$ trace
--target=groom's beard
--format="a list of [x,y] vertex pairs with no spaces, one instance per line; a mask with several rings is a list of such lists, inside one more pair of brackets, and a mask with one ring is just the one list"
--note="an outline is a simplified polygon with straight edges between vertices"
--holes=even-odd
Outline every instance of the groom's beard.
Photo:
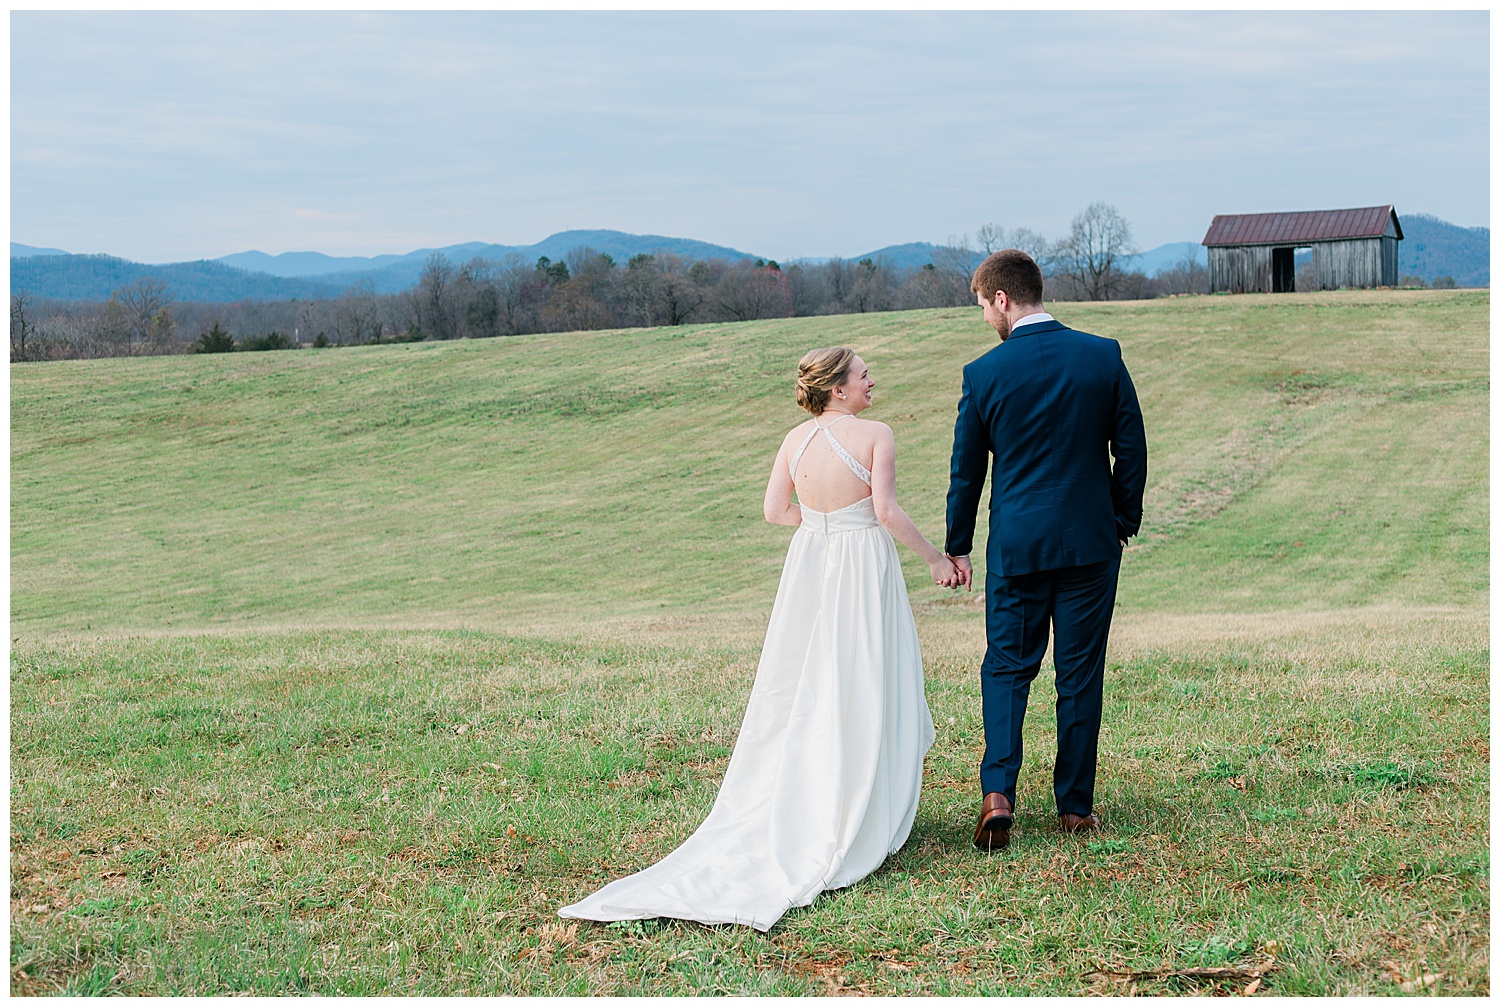
[[1011,326],[1008,318],[1002,316],[996,326],[996,330],[1002,343],[1008,339],[1011,333]]

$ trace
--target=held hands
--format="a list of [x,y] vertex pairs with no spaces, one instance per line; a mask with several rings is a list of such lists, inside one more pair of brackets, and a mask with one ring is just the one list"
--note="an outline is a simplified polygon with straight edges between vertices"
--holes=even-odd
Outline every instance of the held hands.
[[951,588],[956,588],[961,581],[959,572],[950,558],[945,555],[929,563],[929,569],[935,583],[942,587]]
[[957,557],[947,556],[957,572],[958,584],[962,584],[969,591],[973,591],[973,571],[972,564],[968,556]]

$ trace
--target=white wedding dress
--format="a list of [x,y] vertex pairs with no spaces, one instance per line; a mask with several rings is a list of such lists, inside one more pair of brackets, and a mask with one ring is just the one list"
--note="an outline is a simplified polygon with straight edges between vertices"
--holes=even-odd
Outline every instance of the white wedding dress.
[[[850,885],[870,873],[907,841],[917,808],[924,756],[935,736],[924,694],[921,655],[894,540],[876,520],[872,498],[826,513],[802,506],[802,520],[789,548],[746,713],[723,783],[708,818],[680,847],[659,862],[559,911],[559,916],[604,921],[670,917],[701,922],[745,924],[765,932],[790,908],[808,905],[821,892]],[[812,437],[821,431],[838,457],[868,484],[870,475],[818,421],[791,461],[792,473]]]

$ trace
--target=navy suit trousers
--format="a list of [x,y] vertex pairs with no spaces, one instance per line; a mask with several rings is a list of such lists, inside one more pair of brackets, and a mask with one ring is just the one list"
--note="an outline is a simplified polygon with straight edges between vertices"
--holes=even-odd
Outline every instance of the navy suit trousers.
[[1058,751],[1054,770],[1054,793],[1059,814],[1087,815],[1092,811],[1101,715],[1106,646],[1114,604],[1119,568],[1119,558],[1099,563],[1008,577],[988,573],[986,590],[988,647],[981,671],[982,702],[987,746],[979,775],[983,792],[1002,792],[1015,808],[1017,779],[1022,761],[1022,731],[1030,686],[1046,653],[1050,630],[1056,674]]

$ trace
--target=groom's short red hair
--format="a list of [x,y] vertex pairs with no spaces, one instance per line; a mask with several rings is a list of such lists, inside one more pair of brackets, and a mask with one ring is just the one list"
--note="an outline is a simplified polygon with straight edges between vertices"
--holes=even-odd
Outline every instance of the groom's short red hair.
[[971,290],[988,302],[993,302],[997,291],[1004,290],[1012,302],[1022,305],[1041,305],[1043,298],[1043,276],[1039,266],[1029,254],[1018,249],[1005,249],[991,254],[976,268],[971,281]]

